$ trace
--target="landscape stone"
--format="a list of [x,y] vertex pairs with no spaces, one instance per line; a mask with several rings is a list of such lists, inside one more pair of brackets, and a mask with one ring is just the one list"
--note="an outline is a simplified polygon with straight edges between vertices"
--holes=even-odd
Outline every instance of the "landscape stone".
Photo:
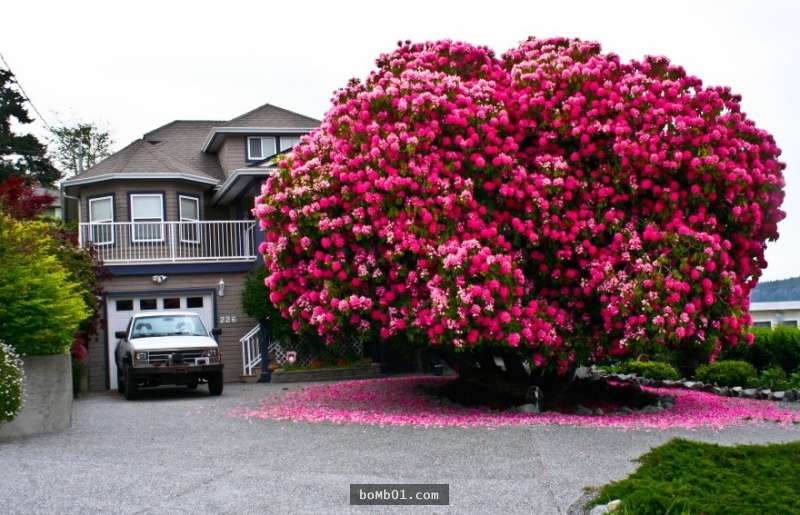
[[797,394],[795,390],[787,390],[785,393],[784,400],[791,402],[793,402],[797,400]]
[[772,392],[770,396],[771,399],[777,401],[781,401],[785,400],[785,392],[783,391],[775,391],[777,392]]
[[576,378],[581,379],[586,379],[588,378],[592,375],[592,371],[587,367],[583,366],[576,368],[575,374],[574,374]]
[[763,389],[758,391],[758,398],[767,399],[771,398],[770,397],[772,392],[771,389]]
[[622,506],[622,501],[618,499],[616,499],[611,501],[606,505],[609,513],[612,513],[618,511]]
[[730,395],[730,389],[727,387],[720,387],[714,386],[712,392],[718,395],[726,396]]
[[741,391],[741,396],[747,398],[756,398],[757,394],[757,389],[753,388],[748,388]]
[[733,396],[738,397],[742,396],[743,391],[743,387],[739,386],[734,386],[736,387],[732,387],[730,392],[732,397]]
[[607,506],[608,505],[598,505],[594,507],[593,507],[591,511],[590,510],[589,515],[603,515],[609,513]]
[[576,408],[576,414],[585,416],[588,415],[592,415],[592,410],[582,405],[578,405]]
[[601,416],[605,414],[604,410],[600,409],[602,408],[596,408],[594,412],[595,415]]
[[682,384],[683,387],[690,389],[694,389],[698,383],[693,381],[684,381]]
[[524,404],[517,407],[517,411],[521,413],[529,413],[527,414],[539,413],[540,411],[537,405],[532,403],[526,403],[528,404]]

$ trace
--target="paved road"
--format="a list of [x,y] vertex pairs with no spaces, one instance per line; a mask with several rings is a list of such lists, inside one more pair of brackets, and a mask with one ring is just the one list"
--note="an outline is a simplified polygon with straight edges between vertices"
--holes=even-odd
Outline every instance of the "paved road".
[[[509,427],[492,430],[487,429],[337,426],[246,420],[225,416],[230,408],[244,404],[255,405],[261,396],[286,385],[236,385],[227,385],[224,396],[210,399],[203,391],[170,390],[155,392],[144,399],[129,403],[110,393],[76,402],[73,427],[69,432],[0,443],[0,512],[25,514],[46,513],[118,513],[122,514],[205,513],[563,513],[581,496],[584,487],[622,478],[635,469],[634,458],[675,436],[725,443],[765,443],[800,439],[800,430],[772,426],[731,428],[721,432],[676,430],[668,432],[559,427]],[[348,503],[349,483],[450,483],[450,507],[351,507]]]

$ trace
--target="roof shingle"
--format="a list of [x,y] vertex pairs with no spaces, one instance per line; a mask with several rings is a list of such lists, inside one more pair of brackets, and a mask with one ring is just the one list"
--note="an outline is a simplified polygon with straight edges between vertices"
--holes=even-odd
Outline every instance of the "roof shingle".
[[265,104],[228,121],[200,120],[175,120],[144,134],[142,139],[137,140],[84,172],[64,181],[68,186],[70,182],[110,175],[114,178],[123,178],[127,175],[156,174],[174,174],[220,181],[225,179],[218,156],[201,151],[210,132],[216,127],[315,128],[320,122],[312,118],[269,104]]

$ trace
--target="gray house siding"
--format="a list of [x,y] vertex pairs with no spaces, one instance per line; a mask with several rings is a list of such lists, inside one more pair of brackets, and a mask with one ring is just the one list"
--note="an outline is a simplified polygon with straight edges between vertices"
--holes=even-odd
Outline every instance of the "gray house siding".
[[81,205],[81,222],[89,222],[88,207],[90,199],[108,195],[114,195],[114,222],[130,222],[130,207],[129,202],[130,194],[146,192],[151,193],[163,193],[165,202],[165,221],[177,221],[179,216],[178,194],[188,194],[200,197],[201,201],[201,213],[205,214],[203,205],[207,204],[206,200],[205,188],[189,182],[180,181],[137,180],[119,180],[115,181],[107,181],[82,187],[80,191]]

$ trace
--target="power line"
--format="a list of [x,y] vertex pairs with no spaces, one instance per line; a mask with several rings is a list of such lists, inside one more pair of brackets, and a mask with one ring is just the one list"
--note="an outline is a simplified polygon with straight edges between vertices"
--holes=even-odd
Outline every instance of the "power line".
[[45,118],[38,109],[25,91],[23,87],[17,78],[16,74],[13,73],[10,66],[2,54],[0,52],[0,59],[4,64],[7,70],[11,73],[12,79],[16,84],[20,90],[22,94],[24,99],[28,102],[34,111],[38,116],[40,121],[44,124],[47,129],[51,131],[53,130],[51,126],[47,123]]

